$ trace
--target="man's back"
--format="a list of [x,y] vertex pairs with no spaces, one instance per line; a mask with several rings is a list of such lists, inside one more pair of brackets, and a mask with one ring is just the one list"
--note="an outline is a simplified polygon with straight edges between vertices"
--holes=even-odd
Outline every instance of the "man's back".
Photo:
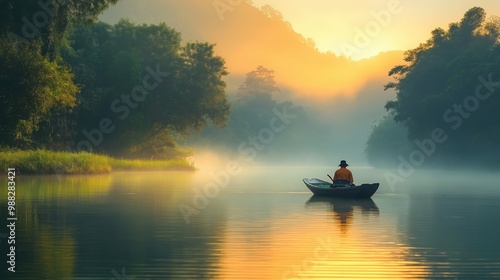
[[334,181],[339,180],[344,180],[350,182],[348,183],[353,183],[354,180],[353,179],[352,172],[346,168],[344,167],[342,167],[336,171],[334,175]]

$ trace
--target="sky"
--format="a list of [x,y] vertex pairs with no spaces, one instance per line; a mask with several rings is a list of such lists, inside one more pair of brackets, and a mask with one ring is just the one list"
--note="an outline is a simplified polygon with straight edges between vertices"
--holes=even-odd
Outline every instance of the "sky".
[[467,10],[475,6],[483,7],[489,15],[500,15],[500,2],[496,0],[418,0],[358,0],[350,1],[328,0],[310,0],[306,1],[290,0],[252,0],[256,6],[269,5],[283,14],[283,18],[291,23],[295,31],[307,38],[312,38],[320,51],[325,52],[331,51],[337,54],[342,54],[356,60],[374,56],[381,52],[392,50],[405,50],[414,48],[429,38],[432,30],[437,27],[447,28],[450,22],[458,22]]

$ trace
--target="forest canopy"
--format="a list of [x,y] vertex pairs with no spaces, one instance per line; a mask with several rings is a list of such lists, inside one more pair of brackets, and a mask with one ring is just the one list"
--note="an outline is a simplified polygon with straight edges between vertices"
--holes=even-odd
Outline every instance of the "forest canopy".
[[431,38],[416,48],[405,52],[406,64],[396,66],[388,73],[396,80],[386,85],[386,89],[393,88],[397,94],[396,100],[387,102],[385,107],[390,113],[390,117],[385,119],[375,127],[367,143],[368,157],[374,165],[382,161],[396,162],[397,156],[409,156],[397,148],[383,155],[375,156],[375,150],[390,150],[386,147],[394,145],[394,141],[401,141],[401,137],[395,137],[387,128],[401,129],[389,123],[395,121],[403,124],[407,130],[407,138],[414,148],[403,148],[407,151],[422,149],[417,144],[430,139],[436,131],[443,131],[445,143],[435,143],[431,152],[425,153],[426,162],[441,163],[452,165],[500,166],[500,150],[498,149],[500,141],[500,96],[500,21],[498,17],[487,18],[484,9],[475,7],[465,13],[461,21],[450,24],[448,30],[438,28],[432,31]]
[[17,0],[13,1],[0,1],[0,62],[2,66],[0,73],[0,117],[3,121],[0,125],[0,146],[19,148],[45,148],[57,150],[87,151],[138,158],[166,158],[175,156],[175,135],[186,133],[190,128],[200,129],[210,123],[216,126],[225,126],[230,108],[226,96],[223,78],[228,74],[224,60],[214,53],[214,45],[206,42],[194,42],[182,43],[181,34],[164,24],[150,25],[136,25],[125,19],[112,26],[98,21],[96,16],[118,0],[64,1],[38,1]]

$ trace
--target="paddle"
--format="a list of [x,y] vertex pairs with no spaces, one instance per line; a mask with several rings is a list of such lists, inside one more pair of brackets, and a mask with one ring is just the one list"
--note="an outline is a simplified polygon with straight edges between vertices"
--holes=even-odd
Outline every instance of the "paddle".
[[332,177],[328,174],[326,175],[332,180],[332,184],[330,184],[330,188],[332,188],[337,187],[333,185],[333,181],[334,181]]
[[[328,174],[327,175],[332,181],[332,185],[333,187],[337,187],[340,185],[335,186],[333,185],[334,181],[332,177]],[[346,186],[351,186],[351,184],[350,184]],[[341,186],[343,186],[342,184]]]
[[327,176],[332,180],[332,184],[334,180],[333,179],[328,173]]

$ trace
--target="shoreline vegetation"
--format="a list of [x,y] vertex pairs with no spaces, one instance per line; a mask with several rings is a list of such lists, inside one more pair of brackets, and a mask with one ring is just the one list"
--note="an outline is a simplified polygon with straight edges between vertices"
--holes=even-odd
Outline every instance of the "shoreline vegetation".
[[167,160],[154,160],[124,159],[114,158],[109,156],[96,154],[85,152],[74,153],[44,150],[15,150],[11,151],[0,151],[0,166],[4,171],[8,168],[15,168],[21,173],[25,174],[38,175],[61,174],[65,175],[88,174],[97,174],[110,173],[116,171],[194,171],[195,167],[184,158],[179,158]]

